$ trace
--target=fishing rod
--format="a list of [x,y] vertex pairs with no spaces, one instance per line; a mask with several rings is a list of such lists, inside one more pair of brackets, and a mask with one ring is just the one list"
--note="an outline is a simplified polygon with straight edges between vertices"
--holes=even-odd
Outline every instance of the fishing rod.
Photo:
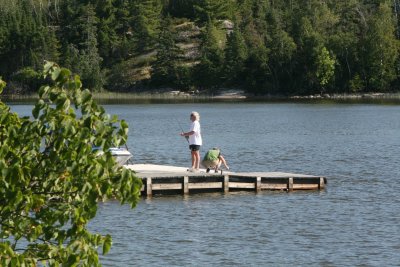
[[[181,125],[178,120],[174,117],[174,118],[179,126],[181,130],[182,134],[184,132],[183,127],[182,129]],[[189,143],[189,136],[184,136],[187,142]]]

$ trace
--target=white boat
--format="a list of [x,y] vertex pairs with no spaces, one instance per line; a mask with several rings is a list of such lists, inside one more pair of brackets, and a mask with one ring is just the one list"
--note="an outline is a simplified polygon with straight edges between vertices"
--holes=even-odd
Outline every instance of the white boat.
[[[114,158],[117,163],[121,165],[123,165],[127,163],[133,156],[129,151],[127,148],[111,147],[109,150],[111,154]],[[95,151],[98,155],[102,155],[103,153],[103,151],[98,148],[100,147],[93,147],[93,151]]]
[[122,165],[126,164],[128,160],[132,158],[134,156],[125,148],[118,148],[114,147],[109,149],[112,155],[115,159],[118,164]]

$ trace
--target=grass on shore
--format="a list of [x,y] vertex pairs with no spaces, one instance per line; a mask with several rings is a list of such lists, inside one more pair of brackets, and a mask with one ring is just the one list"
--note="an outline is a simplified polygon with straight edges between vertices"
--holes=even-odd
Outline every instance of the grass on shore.
[[[186,93],[132,93],[110,92],[93,92],[93,98],[100,103],[141,103],[164,102],[183,102],[204,101],[208,101],[212,100],[213,96],[205,95],[193,95]],[[30,103],[34,102],[39,98],[38,94],[30,94],[28,95],[0,95],[0,100],[5,102],[26,103]]]
[[[353,102],[358,103],[368,102],[395,101],[397,104],[400,100],[400,92],[396,93],[376,93],[354,94],[334,94],[327,96],[314,95],[304,96],[294,96],[290,97],[278,96],[267,96],[247,97],[245,98],[226,95],[221,97],[221,95],[217,96],[213,95],[196,95],[174,91],[170,92],[152,93],[147,92],[139,93],[105,92],[93,92],[93,98],[101,104],[131,104],[140,103],[144,104],[149,103],[180,103],[222,101],[220,102],[231,101],[257,101],[255,102],[270,101],[311,102],[327,101],[340,102]],[[34,103],[38,98],[38,94],[31,94],[29,95],[0,95],[0,100],[12,103]]]

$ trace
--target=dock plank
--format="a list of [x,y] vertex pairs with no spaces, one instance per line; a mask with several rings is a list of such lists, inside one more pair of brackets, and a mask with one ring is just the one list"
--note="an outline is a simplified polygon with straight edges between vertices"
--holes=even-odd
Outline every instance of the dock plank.
[[207,183],[190,183],[189,185],[189,189],[221,189],[223,184],[222,182],[209,182]]
[[152,190],[182,190],[182,184],[180,183],[169,183],[167,184],[153,184],[152,186]]

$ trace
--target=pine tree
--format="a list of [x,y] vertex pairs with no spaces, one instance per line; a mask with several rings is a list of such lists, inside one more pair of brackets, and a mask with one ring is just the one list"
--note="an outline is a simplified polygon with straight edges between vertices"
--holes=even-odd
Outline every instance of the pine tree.
[[232,16],[232,6],[234,6],[234,1],[230,0],[198,0],[194,5],[195,14],[197,19],[200,23],[207,23],[210,18],[212,22],[221,19],[230,19]]
[[264,46],[259,47],[251,50],[248,58],[245,63],[245,88],[250,92],[257,94],[261,94],[261,95],[269,93],[272,87],[268,79],[271,74],[268,64],[268,57],[269,53],[268,49]]
[[238,22],[241,30],[242,28],[243,35],[247,46],[250,50],[257,49],[262,46],[265,46],[265,35],[267,31],[265,16],[267,8],[267,2],[254,3],[254,0],[244,0],[238,5],[238,10],[240,10],[240,14]]
[[0,8],[0,14],[1,18],[0,27],[1,34],[0,41],[0,70],[6,78],[21,69],[27,67],[32,67],[35,69],[39,69],[45,59],[57,60],[58,55],[57,50],[58,46],[58,42],[55,36],[54,28],[47,21],[47,14],[42,10],[33,8],[34,3],[26,1],[11,1],[10,5],[7,9]]
[[114,0],[115,12],[115,24],[114,29],[116,33],[118,40],[115,47],[112,52],[113,63],[109,63],[114,66],[123,61],[127,59],[133,54],[134,54],[135,48],[133,29],[132,25],[133,15],[130,9],[130,2],[127,0]]
[[199,85],[208,88],[214,88],[221,83],[221,68],[223,65],[223,51],[218,45],[217,30],[213,21],[210,18],[207,23],[204,31],[202,35],[202,38],[200,62],[196,67],[196,79]]
[[97,4],[95,5],[96,15],[98,18],[98,22],[97,26],[98,30],[98,45],[99,55],[103,58],[104,62],[103,66],[110,67],[115,61],[114,56],[113,58],[114,50],[118,44],[118,37],[116,31],[116,24],[117,24],[115,15],[116,9],[113,5],[114,0],[98,0]]
[[365,69],[367,80],[367,85],[369,90],[387,91],[390,87],[391,83],[397,78],[396,71],[396,63],[398,59],[400,46],[399,45],[399,40],[396,39],[395,21],[390,7],[386,4],[381,4],[378,9],[369,22],[369,28],[364,45],[365,50],[364,58]]
[[168,12],[171,16],[178,17],[183,17],[191,19],[195,19],[195,15],[194,4],[198,1],[196,0],[169,0],[168,8]]
[[80,21],[84,27],[83,42],[79,44],[82,48],[80,51],[80,64],[78,64],[79,68],[79,72],[81,75],[82,80],[90,89],[101,90],[104,83],[101,72],[101,63],[102,59],[99,55],[98,51],[97,32],[97,19],[95,15],[94,7],[90,4],[82,8],[82,15]]
[[267,14],[267,20],[269,31],[266,40],[266,45],[270,50],[268,64],[271,71],[271,76],[269,77],[272,87],[272,91],[275,93],[279,93],[284,94],[292,91],[292,83],[293,79],[292,77],[294,66],[293,62],[297,46],[292,38],[285,28],[284,21],[284,15],[275,8],[271,8]]
[[100,90],[104,84],[104,80],[101,71],[101,65],[102,59],[99,54],[98,45],[98,18],[95,11],[95,7],[91,4],[76,4],[75,0],[66,0],[62,4],[61,8],[62,12],[60,20],[61,24],[61,41],[62,63],[73,71],[81,76],[81,78],[90,89],[95,90]]
[[224,71],[223,69],[224,75],[224,80],[228,85],[243,82],[243,77],[244,65],[246,58],[247,60],[248,53],[244,38],[236,22],[233,30],[229,35],[228,33],[227,44],[225,50]]
[[[354,85],[357,84],[359,85],[361,69],[360,58],[359,39],[365,29],[364,12],[359,0],[350,0],[348,1],[341,1],[336,2],[332,9],[335,14],[340,14],[338,23],[334,27],[334,33],[329,35],[327,44],[336,56],[337,63],[335,67],[336,78],[335,81],[335,87],[346,91],[349,89],[353,92],[362,89],[359,87],[355,88]],[[350,84],[353,84],[352,88],[350,89]]]
[[174,30],[170,16],[163,20],[163,23],[157,44],[157,53],[156,60],[153,65],[152,80],[157,85],[163,85],[161,84],[169,85],[173,84],[177,80],[176,70],[178,66],[179,61],[178,60],[182,53],[179,48],[175,43]]
[[133,15],[133,19],[132,23],[134,31],[133,34],[136,40],[136,44],[137,52],[145,52],[149,50],[153,49],[157,39],[159,31],[160,23],[160,19],[162,11],[162,5],[160,0],[134,0],[131,4],[131,10]]

